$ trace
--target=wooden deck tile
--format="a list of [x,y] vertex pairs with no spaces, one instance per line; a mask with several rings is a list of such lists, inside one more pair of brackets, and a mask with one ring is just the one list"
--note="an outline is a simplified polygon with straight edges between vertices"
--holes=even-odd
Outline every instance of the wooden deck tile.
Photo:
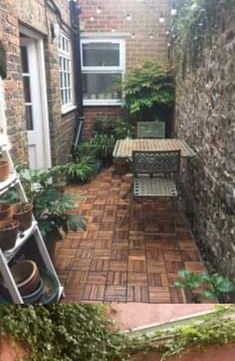
[[[197,272],[205,269],[202,263],[195,241],[180,203],[177,204],[177,212],[174,216],[176,220],[176,234],[172,233],[173,218],[171,202],[159,201],[134,202],[129,198],[121,199],[125,192],[130,188],[131,178],[111,174],[113,169],[105,169],[87,185],[69,187],[69,190],[80,197],[72,214],[83,214],[87,219],[87,230],[70,233],[63,242],[58,243],[56,250],[56,260],[55,264],[62,282],[65,286],[66,298],[61,303],[75,303],[137,302],[158,303],[183,303],[187,302],[184,291],[176,289],[172,286],[177,278],[179,269],[186,269]],[[81,193],[86,193],[82,198]],[[130,200],[133,204],[129,207]]]

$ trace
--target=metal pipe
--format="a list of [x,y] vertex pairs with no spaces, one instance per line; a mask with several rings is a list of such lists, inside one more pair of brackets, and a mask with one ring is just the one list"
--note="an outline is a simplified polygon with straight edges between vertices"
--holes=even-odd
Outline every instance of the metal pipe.
[[70,2],[70,7],[71,21],[73,32],[74,65],[75,79],[76,105],[77,103],[77,119],[75,133],[74,142],[75,146],[78,143],[82,129],[84,121],[83,93],[82,91],[83,87],[82,71],[81,62],[81,53],[80,30],[80,20],[81,8],[79,4],[72,0]]

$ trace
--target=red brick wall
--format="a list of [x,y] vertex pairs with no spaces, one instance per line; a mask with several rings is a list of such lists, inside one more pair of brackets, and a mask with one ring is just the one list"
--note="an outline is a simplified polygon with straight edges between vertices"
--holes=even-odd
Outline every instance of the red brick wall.
[[[168,52],[166,30],[166,24],[162,26],[159,22],[160,13],[163,12],[164,16],[168,16],[169,12],[169,0],[147,0],[149,7],[144,4],[135,0],[97,0],[93,2],[86,0],[79,0],[82,8],[81,23],[81,30],[85,32],[112,32],[112,29],[115,29],[116,33],[128,33],[126,45],[126,60],[127,70],[142,64],[148,60],[157,61],[160,63],[168,62]],[[117,108],[110,110],[106,107],[99,111],[98,108],[87,107],[85,111],[85,120],[86,124],[84,130],[83,136],[87,137],[92,134],[88,132],[92,127],[91,121],[94,117],[94,112],[103,113],[110,113],[117,112]],[[127,22],[126,18],[126,14],[131,14],[132,20]],[[102,12],[97,15],[96,10],[99,6]],[[90,20],[91,15],[95,17],[95,21]],[[152,33],[154,34],[154,39],[149,39]],[[156,13],[152,10],[151,6],[155,8]],[[134,32],[135,38],[131,37]]]
[[[189,351],[184,355],[182,355],[170,358],[169,361],[231,361],[235,360],[235,343],[221,346],[216,346],[216,345],[208,347],[202,351]],[[151,353],[149,354],[140,354],[135,357],[132,358],[131,361],[161,361],[161,357],[159,354],[155,353]]]
[[93,125],[97,118],[100,118],[108,116],[112,117],[116,117],[121,115],[122,113],[121,109],[119,107],[115,106],[111,107],[98,106],[96,107],[85,107],[84,115],[85,119],[82,135],[83,139],[88,139],[91,137],[92,133]]
[[[61,112],[60,81],[59,76],[59,70],[58,47],[56,42],[52,40],[50,30],[51,24],[59,21],[50,7],[45,7],[46,2],[43,0],[0,0],[0,41],[5,48],[7,57],[7,79],[4,83],[7,109],[6,113],[7,119],[8,133],[13,146],[13,151],[15,158],[20,161],[27,161],[28,157],[26,144],[27,140],[25,126],[25,113],[21,72],[20,51],[19,24],[20,22],[32,29],[36,31],[40,31],[44,36],[45,54],[45,60],[47,76],[47,91],[49,110],[49,116],[52,157],[53,164],[66,161],[69,156],[72,143],[75,120],[75,111],[63,116]],[[55,0],[62,13],[63,19],[70,26],[69,5],[68,0]]]

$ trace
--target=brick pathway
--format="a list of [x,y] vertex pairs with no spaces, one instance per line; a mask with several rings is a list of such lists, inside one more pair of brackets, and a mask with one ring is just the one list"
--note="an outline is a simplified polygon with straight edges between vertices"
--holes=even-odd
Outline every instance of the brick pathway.
[[[134,302],[157,303],[185,303],[186,299],[183,291],[171,287],[177,277],[177,272],[181,269],[196,271],[204,270],[196,245],[183,212],[179,204],[175,215],[176,223],[176,235],[172,234],[172,212],[171,203],[164,201],[151,201],[136,203],[131,207],[131,211],[127,212],[130,198],[122,199],[130,184],[128,178],[113,175],[111,168],[100,173],[91,183],[83,186],[70,187],[69,191],[77,194],[82,193],[83,195],[78,202],[78,208],[73,212],[85,215],[87,222],[87,230],[69,234],[66,240],[58,243],[56,254],[56,266],[62,282],[65,286],[66,297],[63,303],[99,302]],[[148,234],[152,231],[157,231],[159,234]]]

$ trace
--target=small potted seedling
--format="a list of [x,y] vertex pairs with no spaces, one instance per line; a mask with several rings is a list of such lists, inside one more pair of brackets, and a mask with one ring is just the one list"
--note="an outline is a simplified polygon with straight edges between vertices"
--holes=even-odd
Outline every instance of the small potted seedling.
[[4,251],[11,249],[15,246],[15,244],[17,236],[19,229],[19,222],[14,220],[6,220],[0,222],[0,248]]
[[21,231],[25,231],[27,229],[31,227],[32,223],[32,216],[33,206],[31,203],[25,202],[19,202],[21,203],[16,203],[13,207],[13,218],[19,222],[19,228]]

